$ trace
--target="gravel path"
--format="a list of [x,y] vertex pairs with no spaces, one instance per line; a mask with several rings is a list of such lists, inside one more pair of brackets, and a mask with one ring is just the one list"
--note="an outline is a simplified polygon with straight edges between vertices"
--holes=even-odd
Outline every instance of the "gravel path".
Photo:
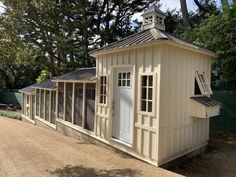
[[148,164],[140,161],[122,153],[116,153],[101,147],[78,140],[64,136],[52,131],[23,122],[1,117],[0,118],[0,177],[45,177],[49,176],[66,177],[93,177],[97,176],[102,177],[128,177],[145,176],[149,177],[156,176],[165,177],[180,176],[174,173]]

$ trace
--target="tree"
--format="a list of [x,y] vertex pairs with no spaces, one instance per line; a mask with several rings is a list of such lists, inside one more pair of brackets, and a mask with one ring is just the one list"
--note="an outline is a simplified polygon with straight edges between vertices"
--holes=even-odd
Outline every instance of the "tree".
[[180,0],[181,10],[184,24],[187,26],[190,26],[189,15],[188,11],[187,6],[186,0]]
[[[130,19],[134,13],[143,11],[148,5],[150,3],[156,2],[158,0],[150,0],[148,4],[145,0],[118,1],[116,0],[79,0],[64,1],[60,0],[56,1],[43,0],[39,1],[34,0],[30,1],[26,0],[17,1],[13,0],[4,0],[2,1],[6,8],[4,15],[4,20],[1,22],[6,30],[11,31],[16,34],[19,39],[26,44],[31,44],[38,47],[43,52],[46,57],[47,62],[46,68],[50,73],[51,77],[59,75],[79,67],[93,66],[94,62],[88,54],[88,52],[94,48],[103,46],[120,38],[127,36],[133,32]],[[4,21],[11,21],[10,25],[5,25]]]
[[218,56],[213,65],[213,79],[216,86],[220,86],[222,84],[227,82],[230,86],[236,87],[236,47],[235,49],[236,43],[236,33],[235,29],[236,21],[236,7],[233,7],[222,13],[216,14],[211,15],[192,30],[191,31],[187,31],[181,36],[186,39],[192,41],[198,45],[215,51]]
[[228,9],[229,8],[229,4],[228,0],[221,0],[221,4],[224,11]]

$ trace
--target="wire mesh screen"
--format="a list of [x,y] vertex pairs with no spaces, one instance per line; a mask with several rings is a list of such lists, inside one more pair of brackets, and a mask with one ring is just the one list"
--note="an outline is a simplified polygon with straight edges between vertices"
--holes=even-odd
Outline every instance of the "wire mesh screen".
[[75,124],[79,126],[82,126],[82,118],[83,102],[83,85],[81,84],[76,84],[75,87]]
[[64,83],[59,83],[58,86],[58,111],[59,115],[58,117],[62,119],[63,119],[64,111]]
[[71,122],[72,122],[72,83],[67,83],[66,88],[66,118],[65,116],[66,121]]

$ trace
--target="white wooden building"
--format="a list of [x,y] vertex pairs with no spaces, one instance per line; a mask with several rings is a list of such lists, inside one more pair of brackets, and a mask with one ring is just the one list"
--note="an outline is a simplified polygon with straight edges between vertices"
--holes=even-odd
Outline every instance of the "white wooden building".
[[[211,65],[212,59],[216,56],[213,52],[177,38],[166,32],[164,23],[165,15],[155,5],[145,11],[143,15],[143,23],[141,31],[104,47],[93,51],[89,55],[96,57],[96,68],[80,69],[52,79],[56,86],[56,103],[54,111],[56,116],[55,122],[55,130],[69,136],[78,137],[94,143],[118,149],[142,160],[157,166],[162,165],[186,154],[199,150],[207,145],[209,138],[209,118],[220,114],[220,103],[210,98],[212,91],[210,86],[211,76]],[[46,110],[45,106],[37,106],[40,103],[36,101],[36,111],[36,119],[42,120],[39,115],[42,108]],[[37,89],[36,94],[36,100],[40,99],[40,88],[33,87]],[[43,111],[44,120],[51,120]]]
[[98,81],[95,134],[100,140],[150,163],[159,166],[172,160],[201,148],[207,145],[209,138],[209,118],[220,114],[220,103],[210,98],[212,91],[210,86],[211,76],[211,67],[212,59],[216,56],[213,52],[177,38],[166,32],[164,23],[165,15],[154,5],[143,13],[143,23],[141,31],[90,53],[96,58],[96,64],[97,68],[96,73]]

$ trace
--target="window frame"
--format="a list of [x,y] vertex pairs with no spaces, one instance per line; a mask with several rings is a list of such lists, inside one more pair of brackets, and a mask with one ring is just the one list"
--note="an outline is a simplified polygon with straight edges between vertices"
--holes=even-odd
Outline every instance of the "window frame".
[[[98,92],[99,94],[98,101],[99,99],[98,104],[102,106],[107,106],[108,104],[108,75],[100,75],[99,78],[99,83],[98,86],[99,84]],[[101,93],[101,87],[105,87],[106,91],[105,95],[104,93]],[[105,77],[106,79],[106,84],[102,83],[104,84],[100,83],[103,81],[100,79]],[[102,96],[104,100],[105,97],[105,103],[103,102],[101,102],[101,96]]]
[[[152,72],[153,73],[144,73],[140,74],[139,83],[139,97],[138,102],[139,100],[139,112],[144,115],[155,116],[156,110],[156,92],[157,84],[156,86],[157,80],[156,82],[157,76],[156,78],[156,73]],[[148,86],[149,81],[145,86],[147,90],[150,88],[152,88],[152,100],[151,98],[152,106],[152,111],[150,112],[148,112],[147,104],[146,107],[146,111],[142,110],[142,101],[145,99],[142,99],[142,89],[144,86],[142,84],[143,75],[144,76],[152,76],[153,80],[152,82],[152,86]],[[146,100],[145,98],[146,102],[149,102],[150,101],[147,97]],[[147,91],[146,94],[147,95],[148,95]]]
[[[125,88],[132,88],[132,72],[128,71],[119,71],[121,72],[117,72],[117,74],[116,87]],[[121,73],[121,77],[119,79],[119,76]],[[129,79],[128,77],[127,73],[128,74],[129,72]],[[129,80],[129,84],[128,86],[128,82]],[[124,76],[125,73],[125,78]]]
[[[195,74],[195,78],[193,79],[197,79],[196,80],[201,93],[201,95],[209,95],[213,94],[210,83],[206,77],[205,72],[199,73],[201,72],[196,71]],[[194,96],[195,94],[195,90],[194,90]],[[195,84],[195,80],[194,80],[194,84]],[[194,88],[195,89],[195,85],[194,87]],[[196,96],[198,96],[197,94]]]

